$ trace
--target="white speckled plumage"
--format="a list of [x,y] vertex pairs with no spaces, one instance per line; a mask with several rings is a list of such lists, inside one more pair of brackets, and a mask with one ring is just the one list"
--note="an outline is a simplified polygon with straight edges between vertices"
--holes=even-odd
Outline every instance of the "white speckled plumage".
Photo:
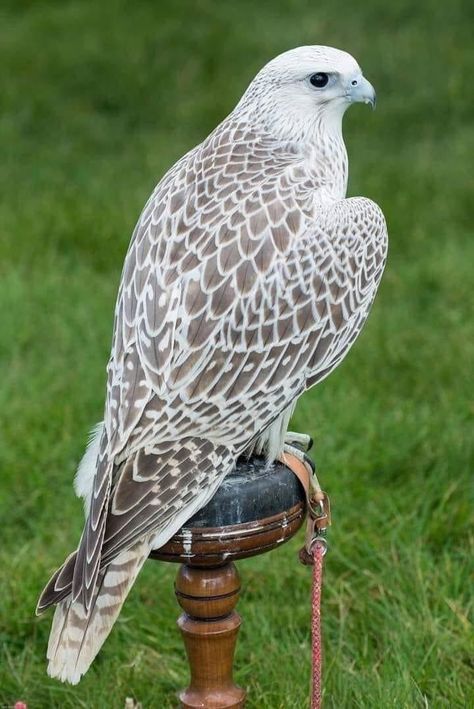
[[[241,452],[254,448],[272,459],[279,453],[291,410],[300,394],[329,374],[344,358],[366,320],[384,268],[387,245],[386,223],[378,206],[364,197],[346,199],[347,159],[341,128],[343,112],[352,101],[374,101],[373,90],[350,55],[328,47],[302,47],[277,57],[260,71],[232,113],[199,145],[177,162],[157,185],[136,226],[125,262],[115,313],[113,345],[109,363],[105,416],[78,471],[76,489],[85,498],[88,514],[80,545],[51,579],[38,604],[39,611],[58,602],[48,654],[50,675],[76,683],[99,650],[149,550],[161,546],[211,497]],[[308,78],[319,71],[328,74],[327,86],[315,88]]]

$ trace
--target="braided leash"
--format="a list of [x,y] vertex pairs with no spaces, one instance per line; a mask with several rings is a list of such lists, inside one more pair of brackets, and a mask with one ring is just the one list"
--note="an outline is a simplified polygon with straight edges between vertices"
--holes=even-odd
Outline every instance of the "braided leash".
[[301,550],[299,555],[301,563],[313,566],[312,581],[312,610],[311,627],[312,649],[311,700],[311,709],[321,709],[322,703],[322,642],[321,619],[321,604],[323,561],[327,548],[327,544],[325,536],[326,530],[330,523],[329,497],[320,489],[316,478],[317,489],[308,497],[308,514],[305,546]]
[[299,552],[300,563],[313,566],[312,581],[312,613],[311,626],[312,648],[311,697],[311,709],[321,709],[322,703],[322,643],[321,620],[321,602],[323,567],[323,559],[327,550],[326,531],[331,524],[330,505],[329,498],[321,488],[315,472],[310,467],[308,463],[304,463],[295,456],[285,453],[283,461],[299,479],[305,491],[307,500],[307,521],[305,545]]
[[311,626],[312,648],[311,702],[311,709],[320,709],[322,705],[322,644],[321,621],[321,598],[322,584],[323,562],[324,555],[326,551],[326,547],[318,541],[313,545],[313,565],[312,588],[312,613]]

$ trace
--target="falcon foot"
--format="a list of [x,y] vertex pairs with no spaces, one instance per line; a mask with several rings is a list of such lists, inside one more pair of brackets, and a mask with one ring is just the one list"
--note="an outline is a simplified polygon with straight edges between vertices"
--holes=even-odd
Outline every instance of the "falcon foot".
[[299,433],[297,432],[287,431],[285,438],[285,445],[291,446],[295,447],[301,451],[308,452],[312,448],[313,444],[313,439],[307,434]]
[[310,467],[313,472],[315,472],[315,466],[313,462],[306,454],[313,447],[313,440],[309,435],[295,432],[288,431],[285,436],[285,440],[283,448],[283,457],[285,453],[294,456],[303,463]]
[[[280,459],[285,463],[285,454],[292,455],[300,461],[311,469],[314,474],[315,472],[315,465],[311,458],[305,452],[298,444],[290,443],[285,442],[283,449],[283,453]],[[309,436],[304,436],[307,438],[312,442]],[[300,435],[298,434],[290,434],[293,435]]]

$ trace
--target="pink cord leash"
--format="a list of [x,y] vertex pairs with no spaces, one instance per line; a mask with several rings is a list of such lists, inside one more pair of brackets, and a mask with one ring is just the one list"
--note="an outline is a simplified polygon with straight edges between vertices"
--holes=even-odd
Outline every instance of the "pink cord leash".
[[313,566],[312,580],[311,623],[312,664],[311,677],[311,698],[310,705],[311,709],[322,709],[322,640],[321,617],[321,605],[323,566],[323,559],[327,550],[326,532],[331,523],[330,504],[328,496],[321,489],[316,476],[313,472],[307,491],[307,521],[305,546],[300,550],[299,557],[303,564]]
[[312,648],[311,697],[311,709],[322,709],[322,643],[321,620],[321,605],[323,562],[323,558],[327,550],[326,531],[331,524],[330,503],[329,498],[321,488],[315,472],[307,461],[304,462],[299,458],[291,454],[285,453],[282,460],[298,478],[305,490],[307,502],[307,517],[305,546],[299,551],[299,560],[305,565],[313,565],[312,584],[312,611],[311,626]]
[[311,709],[321,709],[322,703],[322,643],[321,620],[321,597],[322,587],[323,559],[326,552],[326,545],[317,539],[313,545],[312,603],[311,633],[312,643],[312,663],[311,686]]

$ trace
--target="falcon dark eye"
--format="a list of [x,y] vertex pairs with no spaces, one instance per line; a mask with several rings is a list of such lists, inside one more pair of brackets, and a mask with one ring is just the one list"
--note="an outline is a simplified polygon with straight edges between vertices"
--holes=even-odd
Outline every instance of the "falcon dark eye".
[[314,86],[318,88],[324,88],[327,84],[329,79],[328,74],[319,72],[310,76],[310,83]]

